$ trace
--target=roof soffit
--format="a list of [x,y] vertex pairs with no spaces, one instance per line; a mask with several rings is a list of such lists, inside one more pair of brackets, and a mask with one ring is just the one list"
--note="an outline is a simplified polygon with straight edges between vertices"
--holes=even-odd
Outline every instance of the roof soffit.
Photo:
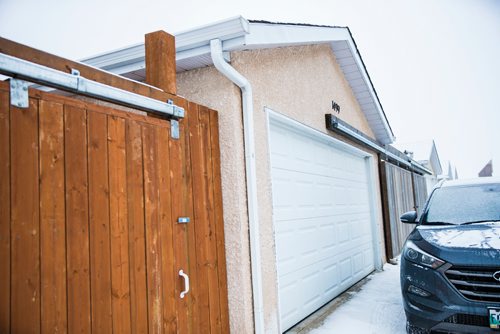
[[[395,139],[378,97],[350,31],[347,27],[336,27],[299,24],[276,23],[257,21],[249,21],[240,16],[239,16],[175,34],[176,38],[176,54],[177,72],[180,72],[212,65],[209,46],[210,40],[216,38],[221,39],[227,61],[230,51],[246,50],[301,45],[329,43],[344,74],[377,140],[382,144],[391,144]],[[129,47],[82,60],[87,64],[104,69],[114,73],[131,77],[137,81],[144,77],[145,57],[144,44],[140,43]]]

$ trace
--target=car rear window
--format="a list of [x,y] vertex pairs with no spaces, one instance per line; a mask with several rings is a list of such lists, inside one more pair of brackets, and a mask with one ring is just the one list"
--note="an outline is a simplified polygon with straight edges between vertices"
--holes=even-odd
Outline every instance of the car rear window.
[[500,184],[482,184],[478,185],[447,187],[436,189],[433,193],[428,206],[423,223],[426,224],[446,223],[457,224],[500,220]]

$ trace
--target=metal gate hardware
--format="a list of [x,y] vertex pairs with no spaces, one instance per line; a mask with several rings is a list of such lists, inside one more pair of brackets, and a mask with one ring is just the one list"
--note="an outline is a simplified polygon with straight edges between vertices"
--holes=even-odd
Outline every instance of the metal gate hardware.
[[171,122],[171,137],[174,139],[178,139],[180,138],[179,123],[177,120],[172,119],[170,122]]
[[[94,81],[78,75],[77,70],[72,69],[70,74],[31,62],[0,53],[0,73],[17,79],[26,80],[38,84],[75,93],[115,103],[137,109],[155,113],[161,115],[176,118],[184,118],[185,110],[181,107],[128,91]],[[18,106],[21,99],[12,99],[17,101],[16,106]],[[17,89],[12,90],[12,78],[11,80],[11,91],[20,91]]]
[[[174,139],[179,139],[180,137],[179,128],[179,124],[177,120],[172,119],[171,122],[171,137]],[[167,100],[167,104],[174,106],[174,104],[173,100],[169,99]],[[183,112],[185,111],[183,110],[182,110]],[[175,108],[174,111],[175,113]]]
[[10,101],[12,106],[20,108],[29,108],[28,83],[25,81],[12,78],[10,81]]
[[177,221],[179,223],[185,224],[190,222],[190,218],[188,217],[179,217]]
[[180,293],[180,297],[181,299],[185,297],[185,295],[189,292],[190,288],[189,280],[189,276],[183,272],[182,268],[179,272],[179,276],[183,277],[184,279],[185,290]]
[[172,106],[173,108],[173,116],[181,118],[185,117],[184,116],[185,112],[184,108],[177,106],[174,104],[173,100],[169,99],[167,100],[167,104]]

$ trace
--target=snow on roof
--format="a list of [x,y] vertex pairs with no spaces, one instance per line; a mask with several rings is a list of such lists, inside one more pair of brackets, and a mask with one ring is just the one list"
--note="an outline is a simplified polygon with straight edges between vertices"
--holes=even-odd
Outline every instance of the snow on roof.
[[[291,23],[280,23],[256,20],[250,21],[240,16],[198,27],[175,34],[176,40],[176,60],[177,72],[213,65],[210,53],[210,40],[215,39],[221,40],[223,49],[229,62],[230,52],[235,51],[293,46],[320,44],[329,44],[352,90],[374,133],[377,140],[383,144],[391,144],[395,138],[373,84],[369,76],[356,44],[348,28],[344,27]],[[135,45],[85,59],[84,63],[139,81],[145,81],[145,51],[144,42]]]

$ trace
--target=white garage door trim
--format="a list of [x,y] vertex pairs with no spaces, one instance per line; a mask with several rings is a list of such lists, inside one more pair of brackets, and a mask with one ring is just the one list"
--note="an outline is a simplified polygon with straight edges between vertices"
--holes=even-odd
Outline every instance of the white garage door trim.
[[[281,127],[299,134],[327,144],[339,150],[364,159],[366,168],[366,173],[369,180],[368,190],[369,194],[370,225],[372,234],[374,265],[376,269],[381,269],[382,265],[381,253],[379,245],[380,233],[377,223],[377,207],[376,203],[377,199],[375,192],[377,188],[373,160],[373,156],[366,152],[305,125],[276,112],[268,108],[265,108],[267,118],[269,155],[270,167],[270,175],[272,175],[271,138],[271,125]],[[276,236],[276,225],[275,216],[273,213],[273,231]],[[280,293],[278,292],[278,318],[281,319],[279,303]],[[276,265],[278,265],[277,251],[275,253],[276,259]],[[280,319],[280,328],[283,329]],[[279,292],[279,277],[278,279],[278,290]]]

